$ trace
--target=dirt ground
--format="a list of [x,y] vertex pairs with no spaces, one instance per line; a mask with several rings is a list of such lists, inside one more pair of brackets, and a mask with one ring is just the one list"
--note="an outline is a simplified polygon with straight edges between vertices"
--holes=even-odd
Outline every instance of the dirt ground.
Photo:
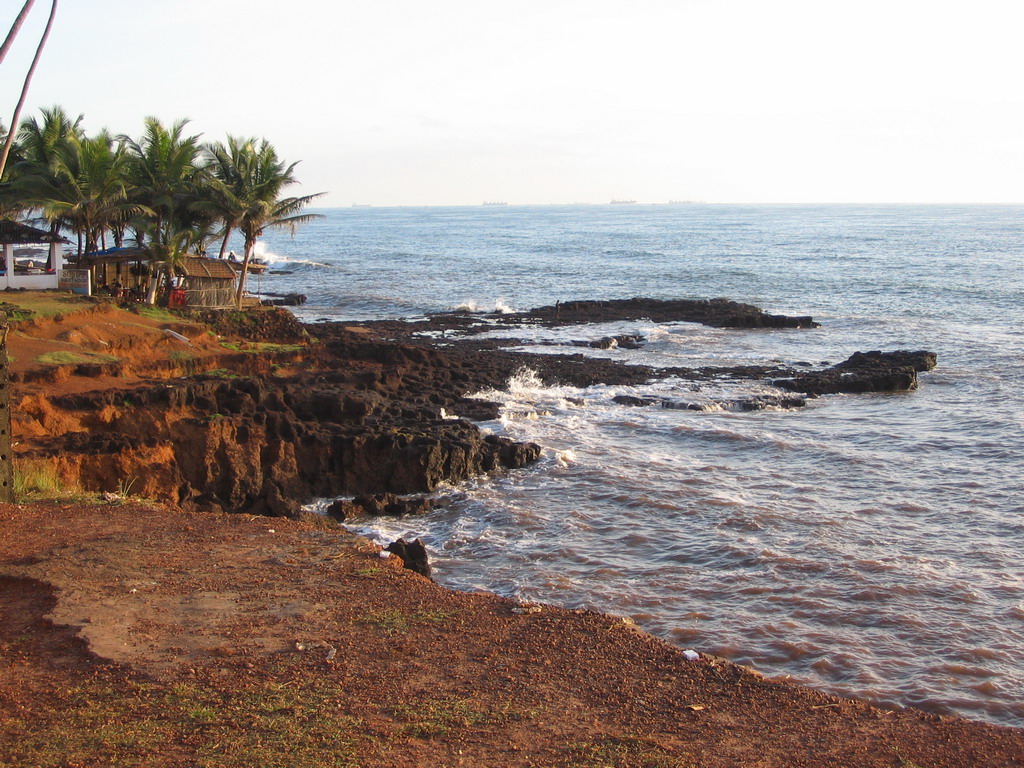
[[[30,320],[13,322],[7,338],[9,368],[14,382],[25,382],[18,390],[27,393],[37,388],[34,382],[46,383],[46,393],[52,395],[115,387],[129,387],[154,376],[171,375],[175,365],[223,356],[226,351],[219,338],[202,325],[171,318],[159,310],[141,307],[135,312],[108,303],[68,297],[62,299],[46,297],[48,313],[40,313]],[[39,305],[42,293],[9,296],[11,308],[19,303],[32,311]],[[96,370],[88,376],[73,375],[80,365],[91,366]]]
[[614,617],[517,603],[491,595],[454,593],[415,574],[362,538],[311,522],[232,515],[196,514],[132,503],[94,504],[51,502],[0,508],[0,766],[364,766],[368,768],[427,766],[639,766],[646,768],[752,766],[1014,766],[1024,764],[1024,732],[909,711],[885,711],[766,678],[710,656],[691,661],[679,650]]

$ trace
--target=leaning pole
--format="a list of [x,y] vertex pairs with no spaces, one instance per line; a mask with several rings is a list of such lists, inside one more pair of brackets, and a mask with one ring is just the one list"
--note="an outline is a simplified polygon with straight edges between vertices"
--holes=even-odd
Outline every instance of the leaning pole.
[[7,348],[7,340],[8,328],[5,315],[0,312],[0,502],[15,503],[13,458],[12,453],[9,378]]

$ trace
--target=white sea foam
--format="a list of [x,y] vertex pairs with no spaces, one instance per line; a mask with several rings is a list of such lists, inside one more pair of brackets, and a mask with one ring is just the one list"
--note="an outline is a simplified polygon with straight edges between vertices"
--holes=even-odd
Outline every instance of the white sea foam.
[[475,300],[466,300],[458,303],[449,309],[457,312],[478,313],[494,312],[500,314],[510,314],[517,311],[503,298],[497,298],[491,305],[483,304]]
[[255,243],[253,253],[254,260],[258,261],[271,266],[280,267],[283,265],[303,265],[329,269],[333,266],[323,263],[308,259],[292,257],[280,254],[273,251],[268,247],[264,241],[260,240]]

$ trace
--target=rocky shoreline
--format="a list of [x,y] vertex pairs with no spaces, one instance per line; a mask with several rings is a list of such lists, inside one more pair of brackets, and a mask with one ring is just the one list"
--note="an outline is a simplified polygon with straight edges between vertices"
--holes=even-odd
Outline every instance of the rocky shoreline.
[[[429,493],[442,482],[457,483],[483,473],[524,467],[539,458],[541,447],[483,433],[471,422],[497,418],[499,405],[466,396],[483,390],[502,390],[516,372],[529,367],[548,385],[636,384],[670,376],[695,381],[723,378],[764,381],[792,395],[754,397],[721,405],[740,410],[801,407],[808,398],[825,394],[908,390],[917,387],[917,373],[936,366],[935,354],[927,352],[861,352],[834,366],[753,366],[655,369],[581,354],[532,354],[500,348],[523,343],[518,340],[475,340],[475,333],[498,326],[569,325],[616,319],[699,322],[720,327],[816,328],[812,318],[768,315],[753,307],[726,301],[688,302],[633,299],[621,302],[573,302],[514,315],[459,313],[436,315],[423,322],[326,323],[303,327],[284,311],[266,314],[264,323],[239,323],[237,316],[206,313],[192,317],[222,333],[240,335],[254,342],[286,343],[314,335],[318,342],[278,355],[238,355],[224,368],[123,388],[107,388],[26,401],[17,417],[24,435],[36,433],[21,455],[57,464],[62,475],[76,477],[83,487],[115,493],[130,477],[134,493],[191,508],[296,517],[302,504],[323,497]],[[703,407],[686,401],[620,397],[614,400],[622,406]],[[79,366],[74,375],[86,377],[102,372],[94,366]]]

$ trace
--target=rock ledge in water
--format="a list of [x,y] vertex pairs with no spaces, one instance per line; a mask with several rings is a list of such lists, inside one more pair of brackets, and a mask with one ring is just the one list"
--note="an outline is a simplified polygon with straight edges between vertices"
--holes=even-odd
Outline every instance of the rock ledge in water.
[[926,351],[910,351],[902,350],[891,352],[857,352],[845,361],[823,371],[802,373],[792,377],[771,381],[775,386],[790,391],[804,393],[811,396],[840,393],[892,392],[915,390],[918,386],[917,373],[933,369],[937,363],[937,354]]

